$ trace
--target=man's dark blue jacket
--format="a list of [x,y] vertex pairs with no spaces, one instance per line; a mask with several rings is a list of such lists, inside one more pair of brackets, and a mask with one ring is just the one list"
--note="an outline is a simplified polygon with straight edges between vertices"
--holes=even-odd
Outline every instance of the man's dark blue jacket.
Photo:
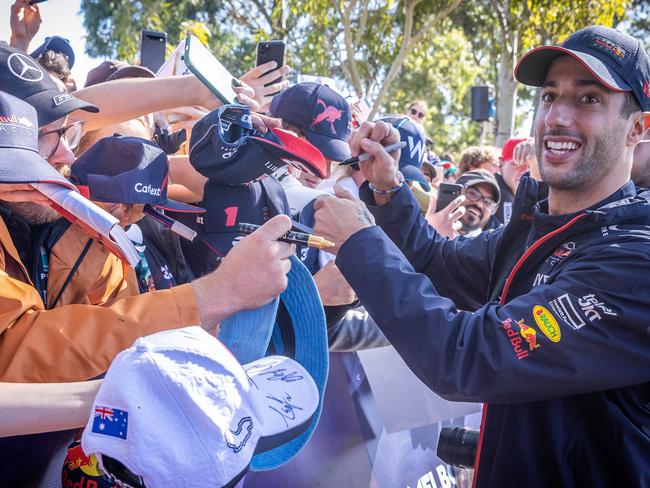
[[366,185],[361,194],[379,224],[356,233],[341,247],[336,264],[391,343],[418,377],[433,390],[449,400],[485,402],[474,484],[480,487],[551,487],[650,486],[650,191],[637,190],[631,182],[595,207],[572,215],[548,215],[547,200],[539,200],[537,182],[525,177],[519,187],[510,225],[471,239],[443,240],[423,220],[419,206],[406,187],[399,190],[388,204],[378,207]]

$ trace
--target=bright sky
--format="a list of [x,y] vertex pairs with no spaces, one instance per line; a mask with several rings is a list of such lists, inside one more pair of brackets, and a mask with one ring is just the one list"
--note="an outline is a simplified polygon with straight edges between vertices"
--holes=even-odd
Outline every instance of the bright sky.
[[[83,18],[80,13],[80,0],[50,0],[39,4],[42,21],[39,31],[30,45],[30,51],[39,46],[47,36],[59,35],[69,40],[75,53],[75,64],[72,70],[73,77],[77,80],[77,84],[81,89],[85,81],[87,72],[101,62],[89,57],[84,53],[85,41],[85,31],[83,27]],[[10,35],[10,10],[13,0],[0,0],[0,39],[8,42]]]

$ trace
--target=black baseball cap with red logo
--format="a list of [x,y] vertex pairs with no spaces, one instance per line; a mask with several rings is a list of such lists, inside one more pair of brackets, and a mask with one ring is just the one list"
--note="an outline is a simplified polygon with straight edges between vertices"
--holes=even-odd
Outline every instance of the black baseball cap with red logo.
[[182,242],[183,253],[191,270],[195,277],[200,277],[214,270],[219,259],[227,254],[238,241],[244,237],[238,231],[238,224],[243,223],[262,225],[269,219],[280,214],[289,214],[289,207],[283,190],[279,182],[273,178],[266,178],[246,185],[228,185],[212,179],[205,183],[203,198],[199,205],[206,209],[206,213],[195,215],[177,213],[170,216],[197,232],[199,237],[192,242]]
[[616,91],[632,92],[644,112],[650,112],[650,59],[641,42],[635,38],[612,28],[601,26],[590,26],[576,32],[567,38],[560,46],[552,45],[538,47],[525,54],[519,61],[514,71],[515,78],[521,83],[532,86],[542,86],[552,62],[562,56],[569,55],[581,63],[603,86]]
[[91,112],[99,112],[99,107],[79,99],[69,94],[60,92],[56,85],[47,72],[30,56],[19,50],[6,45],[0,45],[0,89],[25,101],[35,108],[38,116],[38,122],[41,127],[64,117],[74,111],[80,109]]
[[313,82],[303,82],[289,87],[274,97],[270,109],[271,116],[280,118],[284,121],[301,129],[308,141],[318,148],[328,159],[341,162],[350,157],[350,150],[348,142],[351,132],[351,112],[348,104],[344,97],[325,85]]

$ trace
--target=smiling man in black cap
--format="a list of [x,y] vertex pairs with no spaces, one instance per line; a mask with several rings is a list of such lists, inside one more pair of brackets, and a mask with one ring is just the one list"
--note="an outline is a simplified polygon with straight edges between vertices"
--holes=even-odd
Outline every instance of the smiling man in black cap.
[[630,178],[633,150],[643,135],[650,113],[650,60],[639,40],[610,28],[595,25],[572,34],[561,46],[543,46],[524,55],[514,71],[521,83],[542,87],[535,123],[536,151],[542,177],[549,187],[548,199],[540,198],[538,184],[530,178],[521,179],[509,225],[473,239],[443,240],[423,221],[417,204],[399,181],[396,153],[388,154],[383,147],[396,142],[399,134],[387,125],[366,123],[351,137],[352,154],[365,151],[374,157],[361,167],[370,184],[360,192],[380,227],[364,205],[349,198],[318,200],[315,232],[341,245],[336,264],[396,350],[424,383],[449,400],[485,402],[480,436],[473,456],[476,487],[650,486],[650,433],[648,429],[648,393],[650,389],[650,342],[648,338],[650,237],[650,191],[636,189]]

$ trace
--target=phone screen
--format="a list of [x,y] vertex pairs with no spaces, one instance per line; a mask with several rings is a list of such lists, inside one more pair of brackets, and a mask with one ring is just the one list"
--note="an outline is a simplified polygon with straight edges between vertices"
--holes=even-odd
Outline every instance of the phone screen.
[[444,183],[440,183],[438,190],[438,197],[436,207],[436,212],[440,211],[447,207],[451,202],[461,194],[462,190],[462,185],[456,184]]
[[224,103],[229,104],[236,103],[236,94],[233,89],[231,84],[234,77],[229,72],[198,38],[194,36],[189,36],[186,40],[184,62],[192,73],[198,78]]

